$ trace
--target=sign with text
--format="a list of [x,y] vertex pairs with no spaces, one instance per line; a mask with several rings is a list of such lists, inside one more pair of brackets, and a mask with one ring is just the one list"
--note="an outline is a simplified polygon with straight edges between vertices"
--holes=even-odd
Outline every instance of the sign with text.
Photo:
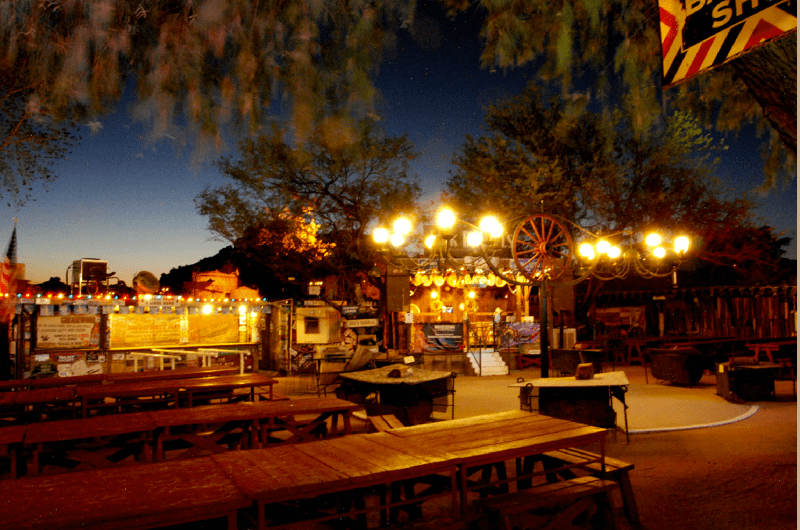
[[663,69],[662,89],[665,89],[728,61],[755,47],[797,30],[796,0],[659,0],[660,23]]
[[75,349],[90,349],[99,347],[100,331],[100,317],[91,315],[57,316],[40,316],[36,328],[36,349],[64,349],[68,348]]
[[462,323],[427,323],[425,324],[418,324],[422,330],[418,335],[423,338],[422,351],[431,352],[449,351],[464,350],[464,327]]
[[364,319],[350,319],[344,321],[348,328],[365,327],[375,327],[379,326],[379,320],[376,318],[366,318]]

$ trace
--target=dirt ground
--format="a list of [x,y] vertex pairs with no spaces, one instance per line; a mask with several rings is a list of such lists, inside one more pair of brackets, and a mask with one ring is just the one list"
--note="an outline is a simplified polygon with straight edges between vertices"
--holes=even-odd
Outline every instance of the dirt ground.
[[648,530],[700,529],[709,530],[797,529],[797,408],[791,394],[791,386],[779,381],[778,402],[759,402],[760,409],[755,415],[743,421],[710,428],[649,434],[635,436],[628,445],[621,436],[615,441],[610,436],[607,450],[609,455],[636,464],[631,477],[643,525]]

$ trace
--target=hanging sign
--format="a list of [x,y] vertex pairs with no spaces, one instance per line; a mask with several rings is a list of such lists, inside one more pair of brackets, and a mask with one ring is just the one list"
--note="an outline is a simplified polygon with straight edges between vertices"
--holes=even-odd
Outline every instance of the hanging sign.
[[796,0],[659,0],[663,71],[662,87],[665,89],[734,58],[757,46],[797,30]]

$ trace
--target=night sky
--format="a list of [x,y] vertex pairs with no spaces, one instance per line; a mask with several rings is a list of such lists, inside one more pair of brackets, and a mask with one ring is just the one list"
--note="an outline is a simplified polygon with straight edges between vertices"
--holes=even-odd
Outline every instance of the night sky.
[[[88,125],[82,126],[80,145],[56,168],[57,180],[45,189],[35,188],[34,201],[19,209],[5,207],[0,218],[0,244],[6,246],[16,217],[18,221],[18,261],[26,264],[27,279],[36,284],[52,277],[66,278],[66,268],[75,260],[88,257],[106,260],[119,279],[130,285],[134,274],[145,269],[158,276],[174,267],[191,264],[213,255],[228,243],[214,240],[203,217],[195,212],[194,198],[206,185],[219,185],[224,181],[211,163],[192,164],[192,147],[180,151],[168,140],[149,147],[145,141],[146,131],[128,116],[123,102],[115,116],[99,119],[103,126],[96,135]],[[422,182],[426,199],[436,199],[450,173],[452,155],[463,143],[465,133],[481,134],[485,106],[493,101],[521,92],[532,74],[529,68],[507,72],[483,70],[479,67],[480,42],[476,39],[479,25],[465,16],[451,22],[431,9],[416,16],[413,38],[405,33],[382,63],[376,83],[384,96],[379,110],[384,128],[391,134],[407,133],[421,155],[412,168]],[[728,142],[734,146],[725,153],[718,175],[741,192],[755,187],[763,181],[758,141],[748,135]],[[796,180],[760,197],[761,203],[757,213],[766,223],[796,239],[787,257],[796,258],[797,199]]]

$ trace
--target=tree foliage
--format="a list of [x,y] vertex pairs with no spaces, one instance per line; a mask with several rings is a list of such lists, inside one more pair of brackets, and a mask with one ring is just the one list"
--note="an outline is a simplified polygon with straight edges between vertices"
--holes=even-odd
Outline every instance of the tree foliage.
[[30,104],[29,97],[33,90],[25,73],[25,64],[19,64],[15,72],[5,68],[0,68],[0,176],[0,197],[10,206],[20,207],[31,198],[31,193],[35,185],[48,183],[54,180],[53,165],[68,154],[78,141],[74,122],[53,119]]
[[[31,104],[59,111],[79,106],[87,112],[101,113],[115,106],[129,80],[137,86],[135,115],[149,124],[155,139],[186,128],[209,144],[223,145],[226,127],[261,135],[270,118],[291,116],[294,132],[302,142],[319,125],[335,135],[351,127],[345,116],[364,116],[373,112],[376,92],[373,81],[383,50],[409,23],[415,9],[415,0],[296,0],[256,2],[245,0],[51,0],[17,0],[0,4],[0,47],[9,66],[20,57],[30,58],[36,85],[29,97]],[[565,94],[586,93],[593,101],[623,103],[629,110],[636,130],[646,131],[665,107],[690,110],[721,131],[736,131],[753,122],[771,136],[765,154],[768,185],[778,177],[793,176],[796,157],[796,35],[788,36],[678,85],[662,94],[658,3],[652,0],[566,0],[546,1],[512,0],[438,0],[451,12],[483,17],[484,67],[510,68],[533,64],[543,80],[560,80]]]
[[717,151],[725,147],[715,143],[687,113],[678,112],[663,122],[653,123],[644,134],[636,131],[631,119],[623,113],[572,112],[575,102],[566,103],[558,96],[547,99],[532,85],[520,96],[489,108],[486,116],[487,134],[479,138],[468,137],[454,161],[458,169],[448,181],[448,192],[457,203],[478,212],[499,206],[508,220],[518,219],[536,211],[559,215],[594,235],[613,235],[620,243],[635,243],[642,233],[654,229],[667,233],[685,232],[702,244],[695,255],[712,263],[727,263],[746,256],[753,263],[775,261],[776,257],[762,251],[763,244],[751,245],[736,240],[742,234],[756,231],[749,201],[744,197],[730,198],[712,175]]
[[719,131],[739,131],[747,124],[755,124],[770,137],[764,151],[767,185],[772,185],[777,178],[793,178],[796,165],[797,93],[796,34],[787,36],[662,92],[661,75],[662,71],[658,3],[652,0],[565,0],[547,1],[507,0],[440,0],[454,14],[474,9],[486,14],[481,34],[485,44],[482,60],[483,66],[509,68],[534,64],[542,80],[560,80],[564,95],[582,93],[610,108],[621,103],[630,114],[635,131],[647,131],[666,109],[688,110]]
[[136,115],[150,124],[155,138],[171,133],[183,123],[210,142],[222,143],[226,126],[260,133],[267,117],[282,114],[281,101],[289,101],[296,134],[303,140],[319,122],[334,130],[342,127],[341,117],[349,113],[363,114],[370,109],[375,93],[369,78],[386,43],[414,7],[400,0],[364,1],[301,0],[254,2],[247,0],[83,0],[17,0],[0,4],[0,48],[11,64],[21,55],[31,59],[37,84],[30,98],[58,111],[79,105],[87,112],[102,113],[115,106],[130,79],[136,83],[137,96]]
[[231,241],[280,277],[312,277],[321,273],[348,275],[359,270],[369,270],[374,262],[372,251],[363,245],[368,224],[402,204],[406,207],[414,204],[420,191],[415,179],[408,172],[408,163],[415,155],[407,138],[383,136],[368,122],[360,127],[358,141],[345,145],[331,144],[323,131],[314,132],[302,146],[291,145],[277,126],[270,134],[241,142],[239,158],[222,157],[218,167],[229,182],[222,186],[206,189],[195,199],[198,211],[209,219],[209,229],[220,237]]

